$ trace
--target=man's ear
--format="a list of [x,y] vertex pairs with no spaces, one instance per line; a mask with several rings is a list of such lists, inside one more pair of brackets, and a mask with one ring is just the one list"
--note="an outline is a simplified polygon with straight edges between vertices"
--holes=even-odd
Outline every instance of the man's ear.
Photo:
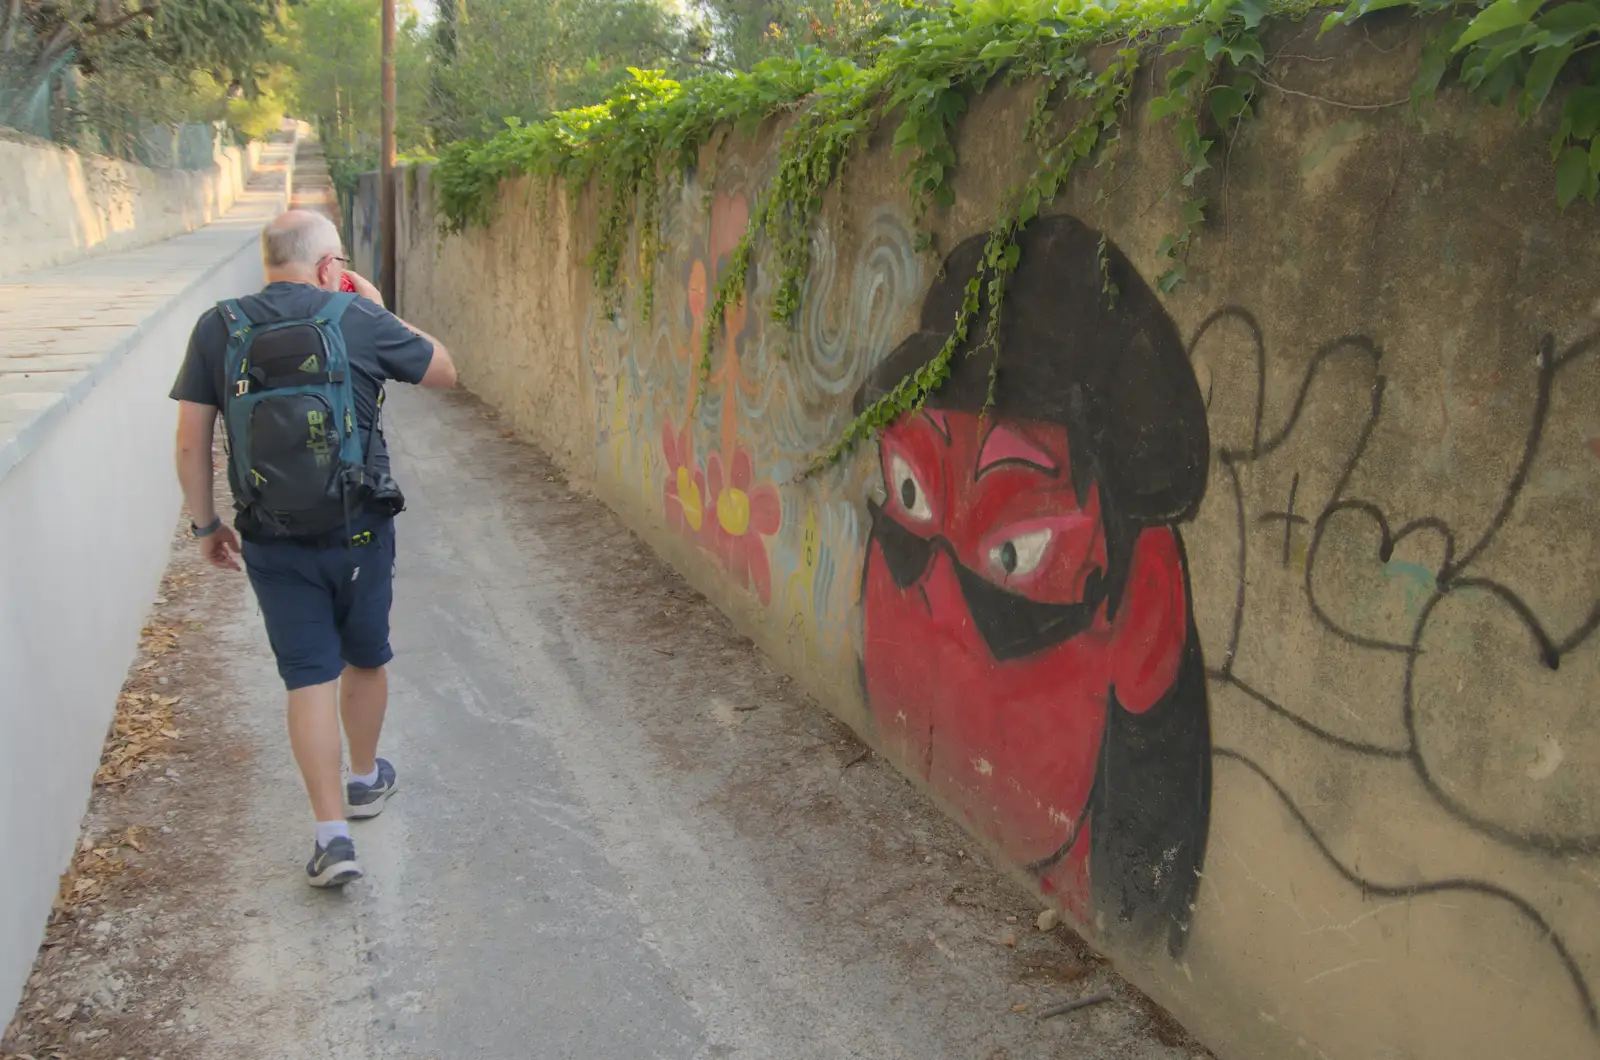
[[1173,531],[1165,526],[1142,530],[1134,547],[1128,576],[1113,628],[1109,650],[1111,683],[1121,707],[1133,713],[1144,713],[1170,689],[1177,676],[1188,628],[1183,558]]

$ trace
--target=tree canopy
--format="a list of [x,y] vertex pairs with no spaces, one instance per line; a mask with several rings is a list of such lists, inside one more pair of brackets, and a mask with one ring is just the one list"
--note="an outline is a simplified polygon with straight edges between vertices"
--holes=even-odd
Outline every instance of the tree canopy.
[[84,76],[83,114],[114,106],[150,123],[190,120],[202,109],[220,113],[227,91],[254,96],[269,73],[272,34],[280,19],[282,0],[10,0],[0,7],[0,124],[13,124],[67,64],[74,64]]

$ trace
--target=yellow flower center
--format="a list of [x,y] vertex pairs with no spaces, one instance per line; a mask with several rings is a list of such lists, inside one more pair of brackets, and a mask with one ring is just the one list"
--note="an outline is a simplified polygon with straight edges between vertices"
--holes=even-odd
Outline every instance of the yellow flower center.
[[748,495],[743,491],[736,488],[728,488],[721,493],[717,500],[717,516],[720,524],[725,531],[734,536],[742,536],[748,531],[750,520],[750,503]]
[[691,528],[697,532],[701,527],[703,520],[703,511],[699,492],[688,468],[681,465],[677,470],[677,492],[686,519]]

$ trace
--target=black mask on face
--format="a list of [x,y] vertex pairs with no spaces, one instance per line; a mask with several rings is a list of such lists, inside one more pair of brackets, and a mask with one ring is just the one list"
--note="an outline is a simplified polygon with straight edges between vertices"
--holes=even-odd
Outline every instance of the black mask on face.
[[1103,572],[1096,568],[1087,579],[1083,601],[1070,604],[1040,603],[999,587],[963,565],[945,537],[924,538],[912,533],[891,517],[875,501],[867,504],[872,518],[871,538],[879,544],[889,575],[901,590],[911,587],[928,569],[938,549],[950,554],[961,592],[976,626],[997,662],[1029,656],[1070,639],[1089,627],[1106,598]]

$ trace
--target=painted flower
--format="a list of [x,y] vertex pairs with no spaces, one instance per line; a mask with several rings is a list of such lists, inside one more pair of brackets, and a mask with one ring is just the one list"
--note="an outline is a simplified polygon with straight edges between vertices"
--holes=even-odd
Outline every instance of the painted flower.
[[720,453],[712,452],[707,461],[707,494],[712,506],[707,523],[712,549],[728,572],[741,586],[753,589],[764,605],[771,602],[771,573],[764,538],[776,534],[781,524],[782,506],[777,487],[769,483],[755,484],[752,458],[747,450],[740,448],[735,451],[729,466],[724,469]]
[[692,443],[688,427],[675,432],[670,422],[664,422],[662,438],[664,460],[663,503],[668,524],[691,539],[699,535],[705,523],[706,482],[704,473],[695,464]]

